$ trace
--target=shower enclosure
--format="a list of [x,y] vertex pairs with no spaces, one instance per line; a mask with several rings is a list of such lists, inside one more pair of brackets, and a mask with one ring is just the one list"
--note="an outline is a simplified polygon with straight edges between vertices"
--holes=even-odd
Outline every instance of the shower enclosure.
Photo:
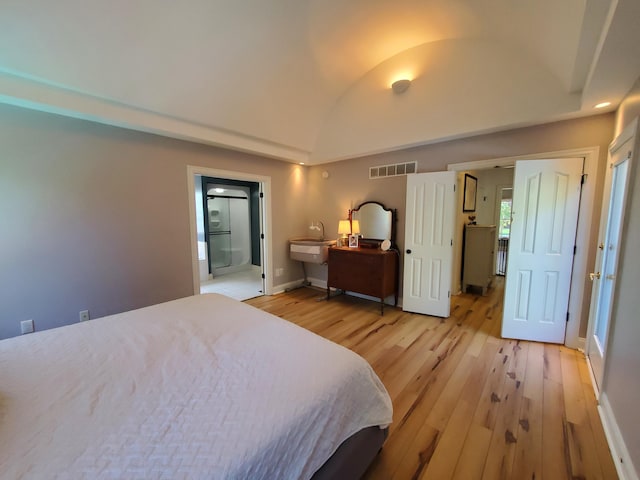
[[202,177],[202,183],[205,236],[209,275],[213,277],[244,270],[260,264],[259,211],[259,185],[248,182],[217,179]]

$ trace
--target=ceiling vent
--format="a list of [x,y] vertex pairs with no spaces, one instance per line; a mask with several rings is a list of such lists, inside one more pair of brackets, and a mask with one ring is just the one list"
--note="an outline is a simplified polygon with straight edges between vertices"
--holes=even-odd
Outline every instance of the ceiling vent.
[[394,176],[398,176],[405,175],[417,172],[417,163],[415,160],[414,162],[402,163],[382,166],[370,167],[369,174],[369,179],[374,179]]

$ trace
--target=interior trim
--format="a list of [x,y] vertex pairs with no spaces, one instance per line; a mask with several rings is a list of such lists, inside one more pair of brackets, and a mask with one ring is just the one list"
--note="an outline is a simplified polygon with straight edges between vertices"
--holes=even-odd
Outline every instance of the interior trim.
[[120,102],[77,91],[47,83],[39,79],[27,78],[0,70],[0,102],[20,107],[118,127],[192,142],[220,147],[296,163],[309,161],[310,152],[291,146],[274,142],[213,126],[195,123],[187,120],[124,104]]
[[620,480],[640,480],[634,466],[632,460],[620,431],[607,396],[605,391],[600,396],[598,410],[613,459]]

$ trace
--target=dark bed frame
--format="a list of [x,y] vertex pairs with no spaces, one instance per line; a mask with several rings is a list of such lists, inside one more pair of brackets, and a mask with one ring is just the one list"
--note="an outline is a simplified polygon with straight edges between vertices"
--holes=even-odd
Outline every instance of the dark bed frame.
[[356,480],[362,477],[373,460],[380,450],[388,434],[388,428],[382,429],[377,426],[373,426],[361,430],[353,435],[343,442],[337,450],[313,476],[311,480],[332,480],[336,479],[347,480]]

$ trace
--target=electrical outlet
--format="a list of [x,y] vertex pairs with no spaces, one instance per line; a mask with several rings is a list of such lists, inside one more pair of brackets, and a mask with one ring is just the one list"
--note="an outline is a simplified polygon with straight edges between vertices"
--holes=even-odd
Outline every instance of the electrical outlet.
[[27,320],[21,321],[21,333],[24,334],[30,333],[34,332],[34,323],[32,319]]
[[84,310],[79,312],[79,318],[81,322],[86,321],[88,321],[90,318],[89,310]]

